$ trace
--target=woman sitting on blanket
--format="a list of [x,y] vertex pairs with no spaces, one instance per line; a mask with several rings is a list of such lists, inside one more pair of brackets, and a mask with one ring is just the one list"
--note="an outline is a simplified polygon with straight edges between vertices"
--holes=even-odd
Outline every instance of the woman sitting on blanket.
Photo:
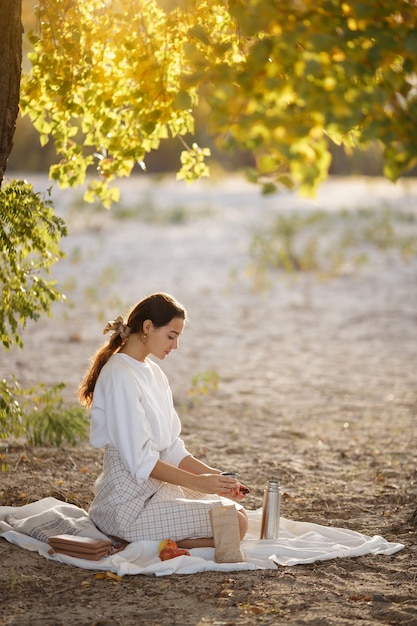
[[141,300],[132,310],[126,321],[120,316],[105,327],[104,333],[112,331],[109,341],[97,353],[80,387],[80,401],[91,410],[91,425],[90,442],[95,447],[104,449],[103,471],[95,484],[95,496],[88,513],[101,531],[128,541],[174,539],[181,548],[214,547],[210,510],[218,506],[235,504],[240,540],[247,532],[247,516],[240,502],[243,498],[241,484],[234,478],[225,475],[194,457],[186,449],[180,436],[181,424],[173,405],[172,393],[167,378],[161,369],[148,355],[164,360],[178,345],[186,320],[185,308],[171,296],[163,293],[155,293]]

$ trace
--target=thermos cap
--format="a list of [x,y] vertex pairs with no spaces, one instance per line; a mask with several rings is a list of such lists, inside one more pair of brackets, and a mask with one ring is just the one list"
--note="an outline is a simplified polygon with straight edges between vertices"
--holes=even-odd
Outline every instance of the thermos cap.
[[267,487],[269,490],[273,490],[273,491],[281,489],[280,488],[280,483],[279,481],[275,479],[272,479],[267,482]]
[[221,472],[221,475],[233,477],[237,479],[238,475],[237,473],[233,472]]

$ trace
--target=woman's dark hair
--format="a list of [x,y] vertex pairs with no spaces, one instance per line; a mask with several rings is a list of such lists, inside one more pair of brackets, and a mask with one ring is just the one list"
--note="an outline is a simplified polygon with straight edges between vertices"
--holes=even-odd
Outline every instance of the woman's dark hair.
[[[162,292],[149,295],[137,303],[129,314],[126,321],[126,325],[130,330],[130,334],[143,333],[143,323],[147,320],[151,320],[156,329],[166,325],[174,318],[180,318],[186,321],[186,312],[184,307],[171,296]],[[79,399],[81,403],[88,408],[92,403],[94,390],[96,382],[102,368],[113,354],[119,350],[126,340],[121,337],[120,333],[115,332],[110,338],[108,342],[93,356],[91,366],[84,378],[79,389]]]

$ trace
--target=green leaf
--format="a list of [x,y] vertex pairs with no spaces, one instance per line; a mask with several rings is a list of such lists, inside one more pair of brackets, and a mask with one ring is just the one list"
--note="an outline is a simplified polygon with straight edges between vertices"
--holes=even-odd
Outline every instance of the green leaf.
[[201,41],[206,45],[210,45],[210,37],[208,32],[206,28],[201,24],[196,24],[190,28],[189,33],[190,36],[198,39]]
[[404,42],[404,46],[406,51],[412,53],[413,55],[417,55],[417,34],[415,31],[407,34],[406,38]]
[[191,96],[187,91],[181,90],[176,95],[173,104],[173,108],[177,110],[191,109],[192,105],[192,100]]

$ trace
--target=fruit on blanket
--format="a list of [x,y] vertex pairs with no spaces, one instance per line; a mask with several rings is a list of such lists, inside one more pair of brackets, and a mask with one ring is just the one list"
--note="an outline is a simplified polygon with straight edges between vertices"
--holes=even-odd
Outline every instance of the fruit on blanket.
[[178,548],[166,547],[161,549],[159,553],[159,558],[163,561],[171,559],[176,557],[177,556]]
[[176,550],[178,548],[177,544],[174,540],[170,539],[167,539],[160,542],[158,549],[159,554],[164,548],[168,548]]
[[187,555],[185,556],[190,556],[190,552],[188,550],[184,549],[177,549],[176,554],[176,556]]
[[175,541],[171,539],[167,539],[160,542],[158,550],[161,561],[167,560],[183,555],[190,556],[190,552],[184,549],[180,549]]

